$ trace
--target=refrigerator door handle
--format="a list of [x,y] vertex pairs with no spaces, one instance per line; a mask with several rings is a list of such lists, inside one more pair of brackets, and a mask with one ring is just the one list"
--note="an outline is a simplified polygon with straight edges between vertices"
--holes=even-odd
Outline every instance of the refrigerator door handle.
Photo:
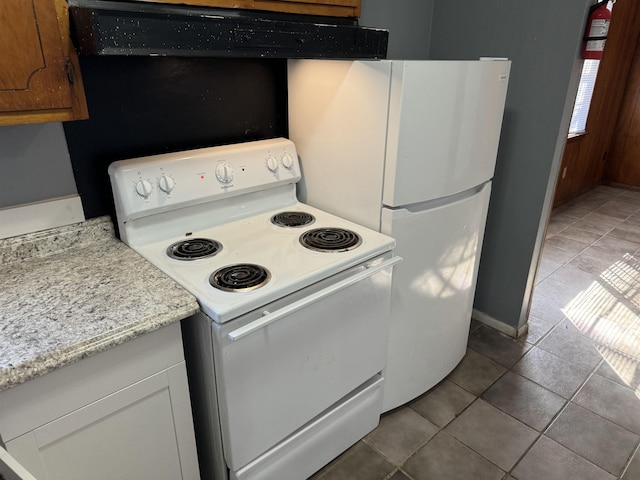
[[432,209],[457,203],[479,194],[491,188],[491,181],[487,181],[470,189],[445,197],[400,207],[392,207],[384,206],[384,208],[394,212],[394,215],[401,215],[403,211],[407,215],[418,213]]

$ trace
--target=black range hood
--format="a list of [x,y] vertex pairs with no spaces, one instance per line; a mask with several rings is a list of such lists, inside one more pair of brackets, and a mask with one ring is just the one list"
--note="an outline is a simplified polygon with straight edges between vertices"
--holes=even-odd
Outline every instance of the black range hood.
[[139,2],[91,0],[68,0],[75,45],[81,55],[112,55],[217,57],[371,59],[386,58],[388,38],[387,30],[359,26],[356,19],[261,12],[247,10],[208,8]]

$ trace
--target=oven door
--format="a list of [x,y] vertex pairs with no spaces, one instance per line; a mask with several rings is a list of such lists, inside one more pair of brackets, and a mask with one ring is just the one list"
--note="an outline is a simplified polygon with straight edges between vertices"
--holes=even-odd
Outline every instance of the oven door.
[[225,458],[230,469],[236,471],[250,462],[303,426],[382,370],[385,365],[388,339],[389,304],[392,265],[401,260],[389,253],[306,288],[238,319],[221,325],[213,323],[214,354],[219,407]]

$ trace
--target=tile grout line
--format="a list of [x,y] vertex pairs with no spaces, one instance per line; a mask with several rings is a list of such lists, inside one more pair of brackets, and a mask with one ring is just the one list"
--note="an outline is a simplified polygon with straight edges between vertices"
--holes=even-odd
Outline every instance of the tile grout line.
[[[572,402],[585,385],[592,377],[604,359],[603,359],[595,366],[591,372],[576,390],[570,398],[566,399],[565,403],[540,432],[534,441],[519,458],[511,469],[506,473],[511,474],[517,467],[533,447],[542,438],[557,419],[566,409],[568,405]],[[563,445],[559,444],[560,445],[601,470],[606,471],[601,467],[595,464],[578,453]],[[551,437],[545,437],[555,442]],[[536,385],[538,385],[535,381]]]
[[[566,400],[564,404],[561,408],[540,433],[535,440],[518,460],[507,474],[510,474],[520,464],[522,460],[538,441],[546,434],[557,419],[566,409],[571,402],[577,405],[574,401],[577,396],[582,390],[586,384],[596,373],[600,367],[605,361],[604,356],[595,366],[590,373],[570,398]],[[581,229],[591,233],[599,235],[601,236],[589,244],[590,245],[578,253],[561,264],[561,266],[556,269],[539,282],[536,282],[536,287],[549,278],[562,267],[566,266],[579,256],[586,250],[591,247],[597,242],[610,235],[613,230],[619,227],[619,225],[629,220],[634,215],[638,212],[628,215],[615,226],[608,229],[606,233],[602,234],[598,232],[592,232],[585,229]],[[542,348],[537,345],[545,338],[558,328],[568,317],[564,316],[566,318],[557,323],[536,341],[533,345],[533,347]],[[572,226],[576,229],[575,224],[579,222],[578,221],[568,224],[564,229],[549,237],[545,238],[545,242],[554,236],[561,236],[563,231]],[[579,330],[578,333],[594,342],[596,345],[600,345],[606,348],[609,348],[616,352],[624,354],[625,353],[618,350],[607,345],[604,345],[582,334]],[[629,430],[618,424],[607,419],[588,409],[585,409],[589,412],[629,432]],[[606,470],[583,457],[578,453],[563,445],[563,447],[577,455],[588,462],[606,472]],[[621,475],[624,475],[635,454],[635,452],[633,452],[627,461]],[[604,204],[594,209],[590,209],[588,214],[584,215],[582,219],[592,213],[597,213],[596,210],[602,207]],[[624,335],[635,322],[634,322],[626,327],[622,335]],[[621,192],[612,199],[620,197],[624,192]],[[555,247],[562,250],[569,251],[560,247]],[[575,241],[579,241],[568,237],[564,237]],[[541,261],[544,257],[544,251],[543,251]],[[640,447],[636,447],[636,453],[640,448]],[[544,298],[548,298],[543,295],[541,296]],[[533,382],[538,386],[537,382]]]
[[625,464],[619,477],[618,478],[622,479],[626,474],[633,459],[634,459],[635,455],[640,455],[640,439],[633,452],[630,455]]
[[[544,281],[550,277],[561,268],[568,265],[576,258],[582,254],[586,250],[594,245],[598,241],[606,237],[616,228],[622,223],[626,222],[634,215],[639,214],[637,212],[629,215],[623,219],[621,221],[617,226],[611,228],[607,233],[603,234],[596,240],[589,244],[589,247],[584,249],[573,257],[561,264],[561,266],[559,267],[546,277],[537,284],[536,287]],[[600,345],[624,356],[629,356],[632,358],[636,358],[632,355],[630,355],[612,346],[606,345],[591,338],[585,335],[578,331],[578,333]],[[554,330],[555,330],[558,325],[564,321],[563,320],[557,324],[538,340],[540,341]],[[626,333],[634,322],[631,324],[626,326],[622,332],[621,337]],[[623,193],[619,193],[614,199],[619,197],[623,195]],[[594,213],[598,209],[590,210],[590,213]],[[551,298],[544,295],[544,294],[539,294],[545,298]],[[591,232],[586,230],[587,232],[596,234],[598,232]],[[561,235],[562,232],[559,232],[555,235]],[[575,222],[569,226],[571,226],[578,222]],[[567,251],[560,247],[555,247]],[[616,239],[618,237],[610,237]],[[568,318],[565,314],[565,319]],[[586,271],[585,271],[585,273],[591,273]],[[569,236],[564,238],[570,238]],[[623,240],[622,238],[617,240]],[[637,251],[633,253],[635,254],[637,252]],[[544,258],[544,253],[542,255]],[[536,346],[537,344],[539,342],[536,342]],[[618,322],[613,321],[616,323]],[[535,296],[535,290],[534,293]],[[615,218],[617,217],[612,217]]]
[[[510,475],[526,455],[542,436],[544,436],[559,416],[566,410],[567,406],[571,403],[577,404],[573,401],[583,388],[586,383],[592,378],[605,360],[603,357],[592,369],[591,371],[570,397],[566,399],[563,405],[547,424],[540,432],[504,411],[498,407],[483,399],[487,403],[501,412],[518,422],[530,428],[537,433],[536,439],[531,444],[508,471],[505,471],[505,475]],[[515,361],[513,365],[505,370],[502,374],[489,384],[479,396],[477,396],[462,386],[457,384],[453,381],[449,380],[460,388],[474,396],[474,400],[465,407],[443,426],[439,428],[438,432],[423,443],[399,466],[394,464],[396,468],[391,472],[394,473],[400,470],[412,480],[412,477],[407,474],[402,468],[408,460],[431,441],[438,433],[443,432],[450,436],[445,429],[475,403],[478,399],[482,399],[482,395],[488,390],[509,372],[519,376],[519,373],[512,372],[512,368],[532,349],[529,349]],[[452,437],[457,441],[500,470],[504,471],[501,467],[485,457],[470,446],[455,437]],[[598,465],[587,459],[578,453],[561,444],[560,445],[599,469],[606,472],[606,470]],[[584,407],[581,407],[593,414],[627,431],[624,427],[615,423]],[[559,322],[537,341],[539,342],[559,326],[563,322]],[[528,380],[550,392],[556,393],[530,379]],[[488,358],[481,353],[470,347],[468,348],[481,356]],[[376,449],[370,445],[386,459],[390,460]],[[633,454],[626,462],[630,464]],[[532,343],[532,348],[538,346]],[[505,366],[493,361],[504,368]],[[551,441],[556,441],[549,437]],[[428,421],[427,417],[423,417]],[[551,352],[546,352],[553,355]],[[555,394],[561,397],[561,395]],[[410,405],[407,405],[410,409]]]
[[[521,462],[534,445],[546,434],[557,419],[566,409],[570,403],[578,404],[573,401],[582,390],[586,384],[596,373],[601,366],[605,361],[604,357],[602,357],[595,367],[573,394],[564,404],[561,408],[542,431],[531,445],[520,458],[508,473],[510,474]],[[552,273],[554,273],[561,268],[567,265],[581,254],[588,248],[592,247],[598,241],[606,237],[621,224],[629,220],[632,216],[637,214],[637,212],[629,215],[620,221],[615,227],[611,227],[606,233],[601,235],[598,239],[594,241],[586,248],[566,261]],[[625,473],[634,456],[640,449],[640,440],[639,444],[627,460],[619,478],[621,478]],[[579,334],[586,338],[588,338],[596,344],[612,350],[626,356],[625,353],[614,348],[596,341],[578,331]],[[564,319],[555,325],[539,339],[533,345],[535,346],[559,327],[560,324],[564,322]],[[633,433],[624,427],[615,423],[584,407],[582,407],[591,413],[606,421],[607,421],[628,432]],[[608,473],[610,473],[603,468],[590,461],[578,453],[563,445],[562,446],[598,468]],[[637,319],[626,327],[621,336],[625,334],[633,324],[638,321]],[[564,229],[556,234],[554,235],[561,235],[562,231],[578,222],[574,222]],[[597,208],[590,210],[590,213],[594,213]],[[552,275],[550,274],[545,279],[540,282],[540,284]],[[623,193],[619,193],[615,198],[619,197]],[[591,232],[589,233],[600,234],[596,232]],[[545,298],[549,298],[543,295],[541,296]],[[631,354],[630,358],[634,358]],[[550,437],[546,437],[553,441]],[[568,318],[565,314],[565,319]],[[616,238],[615,236],[610,238]],[[561,249],[561,247],[555,247]],[[567,238],[571,237],[564,237]]]
[[[458,439],[447,432],[445,432],[446,427],[448,426],[459,417],[477,401],[481,397],[477,395],[451,380],[448,381],[475,397],[473,400],[458,413],[454,415],[454,417],[441,427],[436,425],[438,427],[438,431],[432,436],[418,447],[407,459],[405,459],[402,465],[396,466],[397,470],[401,470],[408,461],[418,453],[423,448],[432,441],[435,436],[442,432],[448,435],[461,444],[495,467],[504,472],[503,469],[463,442]],[[511,369],[506,369],[503,373],[484,389],[483,393],[487,390],[506,374]],[[430,420],[411,408],[410,404],[417,400],[415,399],[404,405],[424,418],[428,421]],[[436,389],[438,385],[449,377],[446,377],[429,391]],[[469,349],[486,358],[485,356],[469,347]],[[402,473],[408,476],[410,480],[414,479],[407,474],[403,469]],[[496,362],[493,362],[504,368],[504,366]],[[525,355],[523,354],[516,362],[516,363]],[[387,456],[382,455],[385,459],[389,460]],[[382,454],[378,449],[374,450]],[[505,471],[505,475],[509,474]]]
[[[440,429],[438,433],[442,431],[453,438],[467,448],[489,463],[505,473],[502,478],[510,474],[510,472],[519,462],[521,458],[517,460],[513,467],[509,470],[506,471],[501,467],[490,460],[470,446],[447,432],[444,432],[445,428],[453,422],[474,404],[477,400],[481,399],[485,402],[516,421],[535,431],[535,430],[514,417],[508,413],[495,406],[486,400],[482,399],[482,395],[494,385],[512,369],[531,349],[528,350],[524,353],[515,361],[511,367],[507,367],[487,357],[486,356],[470,347],[468,348],[481,356],[490,360],[504,368],[507,369],[502,373],[492,382],[486,387],[480,395],[476,395],[462,386],[457,384],[451,380],[450,381],[462,389],[475,397],[476,398],[465,407]],[[533,443],[537,442],[537,437],[536,439]]]

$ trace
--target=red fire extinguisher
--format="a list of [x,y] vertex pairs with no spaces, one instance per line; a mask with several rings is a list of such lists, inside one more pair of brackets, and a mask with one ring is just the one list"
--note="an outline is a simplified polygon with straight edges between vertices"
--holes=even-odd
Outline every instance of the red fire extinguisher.
[[590,10],[583,43],[582,56],[583,59],[593,59],[600,60],[602,57],[612,15],[612,9],[615,2],[611,0],[603,0],[592,6]]

